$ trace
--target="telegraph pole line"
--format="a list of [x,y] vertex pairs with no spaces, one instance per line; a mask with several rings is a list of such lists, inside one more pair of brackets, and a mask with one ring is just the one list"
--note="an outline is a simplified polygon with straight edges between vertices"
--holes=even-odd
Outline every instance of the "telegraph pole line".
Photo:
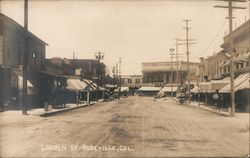
[[97,83],[98,81],[97,86],[97,90],[99,90],[99,86],[101,85],[101,77],[102,79],[100,70],[101,64],[101,60],[105,59],[104,58],[104,53],[99,51],[100,52],[95,53],[95,57],[98,61],[98,65],[97,76]]
[[176,76],[177,88],[177,92],[179,92],[179,56],[184,54],[179,54],[178,47],[179,45],[183,45],[183,44],[178,42],[181,40],[176,38],[175,41],[177,42],[175,43],[176,49],[176,54],[175,52],[176,58],[176,69],[177,67],[176,72]]
[[118,63],[116,63],[116,73],[115,71],[116,77],[116,82],[118,88]]
[[23,37],[24,37],[24,46],[23,59],[23,81],[22,98],[22,113],[23,115],[27,115],[27,97],[28,99],[27,92],[27,87],[28,71],[28,64],[29,54],[28,49],[28,36],[27,38],[28,32],[28,0],[24,0],[24,27],[25,33]]
[[190,95],[190,68],[189,55],[190,51],[189,53],[189,46],[190,44],[194,44],[196,43],[191,43],[188,41],[194,40],[196,39],[189,39],[189,30],[192,28],[188,26],[188,23],[192,20],[184,19],[186,20],[182,20],[186,23],[186,26],[184,28],[186,31],[186,47],[187,63],[187,71],[188,87],[188,102],[189,104],[191,100]]
[[122,59],[123,58],[119,57],[119,97],[121,94],[121,65]]
[[172,64],[173,55],[176,55],[172,52],[174,52],[174,49],[172,48],[170,48],[170,52],[171,64],[170,68],[171,70],[171,97],[173,97],[173,62]]
[[246,7],[239,7],[233,6],[232,2],[246,2],[246,0],[222,0],[228,2],[228,6],[219,6],[217,5],[213,7],[220,8],[228,8],[228,12],[229,26],[229,39],[230,47],[229,45],[230,60],[230,84],[231,102],[231,108],[229,105],[229,110],[228,108],[229,114],[232,118],[233,117],[235,113],[235,98],[234,81],[234,63],[233,59],[234,53],[234,45],[232,31],[233,33],[233,9],[246,9]]

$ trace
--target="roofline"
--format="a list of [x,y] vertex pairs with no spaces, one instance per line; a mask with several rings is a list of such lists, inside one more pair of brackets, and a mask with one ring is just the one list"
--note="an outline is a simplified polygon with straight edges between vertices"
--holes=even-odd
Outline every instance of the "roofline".
[[[18,23],[14,20],[7,16],[2,13],[0,13],[0,17],[1,16],[7,20],[11,21],[10,22],[15,24],[19,27],[24,31],[25,31],[24,27]],[[49,45],[38,37],[28,30],[28,35],[29,35],[33,37],[45,45],[47,45],[47,46]]]

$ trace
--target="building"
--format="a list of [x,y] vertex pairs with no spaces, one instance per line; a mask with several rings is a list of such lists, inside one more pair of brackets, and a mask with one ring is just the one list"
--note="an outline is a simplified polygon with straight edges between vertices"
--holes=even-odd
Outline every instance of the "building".
[[[250,19],[244,23],[240,26],[235,29],[232,34],[233,37],[234,51],[235,54],[233,59],[234,63],[234,68],[236,76],[237,76],[243,73],[248,72],[250,71]],[[225,77],[230,75],[230,60],[227,60],[227,61],[223,63],[224,74],[222,75]],[[224,42],[221,46],[227,54],[230,45],[229,42],[229,35],[228,35],[224,37]]]
[[[202,100],[208,104],[214,105],[216,103],[217,106],[224,107],[228,107],[230,104],[230,63],[233,59],[234,71],[234,80],[235,100],[236,110],[243,111],[250,111],[250,74],[250,19],[234,30],[232,34],[234,46],[234,54],[232,57],[229,50],[230,45],[229,42],[229,35],[225,36],[223,44],[221,46],[223,50],[205,59],[201,57],[199,68],[200,80],[198,93],[202,96],[200,100]],[[217,102],[212,97],[215,92],[220,94],[220,98]],[[209,84],[204,90],[201,89],[204,82]]]
[[[101,85],[105,84],[106,69],[106,65],[105,64],[98,61],[99,60],[91,59],[68,59],[73,67],[75,68],[76,75],[78,75],[82,77],[83,78],[95,81],[95,82],[100,84]],[[98,74],[99,76],[99,82],[98,79]]]
[[44,87],[41,84],[42,82],[39,77],[39,75],[43,70],[44,64],[46,43],[32,33],[28,31],[28,32],[19,24],[10,18],[1,13],[0,14],[0,77],[0,88],[1,86],[0,95],[0,104],[3,105],[9,104],[14,105],[19,105],[21,100],[22,84],[22,74],[24,50],[24,45],[27,41],[28,49],[27,51],[28,55],[28,95],[30,96],[28,102],[31,104],[40,102],[39,96],[41,92],[40,87]]
[[200,79],[198,79],[202,82],[205,82],[216,79],[220,79],[223,78],[224,70],[221,66],[221,64],[228,60],[228,56],[226,55],[224,51],[219,51],[221,52],[216,53],[213,55],[207,58],[206,59],[202,57],[200,58],[199,71],[199,75]]
[[75,68],[73,64],[72,64],[70,60],[63,58],[65,59],[63,59],[59,57],[53,57],[55,58],[47,59],[45,61],[45,71],[53,74],[62,75],[68,76],[69,75],[75,75]]
[[121,78],[121,85],[124,87],[136,87],[134,88],[139,87],[142,85],[142,75],[122,75]]
[[[175,62],[165,62],[150,62],[146,63],[143,63],[142,66],[143,85],[148,85],[152,86],[155,85],[159,85],[163,86],[167,84],[177,84],[177,63]],[[180,61],[178,64],[179,80],[179,84],[184,84],[187,79],[187,62]],[[198,82],[198,69],[199,63],[191,62],[189,63],[190,67],[190,81],[196,82],[197,80]]]

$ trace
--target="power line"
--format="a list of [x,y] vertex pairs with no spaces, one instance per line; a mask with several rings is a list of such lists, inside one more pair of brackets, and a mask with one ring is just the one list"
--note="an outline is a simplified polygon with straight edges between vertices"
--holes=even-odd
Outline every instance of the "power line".
[[229,26],[229,52],[231,55],[229,61],[230,59],[230,84],[231,102],[231,106],[228,107],[228,111],[230,116],[233,117],[235,113],[235,97],[234,80],[234,64],[233,60],[234,54],[234,47],[233,34],[232,36],[233,30],[233,25],[232,27],[233,21],[233,9],[246,9],[246,7],[237,7],[233,6],[232,2],[246,2],[246,0],[227,0],[228,4],[228,6],[215,6],[213,7],[222,8],[228,8],[228,12]]
[[215,41],[215,40],[221,32],[223,29],[226,23],[226,19],[222,25],[219,30],[213,38],[212,40],[206,48],[202,51],[201,52],[201,53],[197,55],[192,57],[193,58],[199,57],[200,56],[206,52],[211,46]]
[[187,59],[187,70],[188,86],[188,102],[190,103],[191,100],[190,95],[190,72],[189,57],[189,52],[190,54],[189,49],[189,45],[192,44],[197,44],[195,43],[191,43],[188,41],[192,41],[196,39],[189,39],[189,30],[192,28],[188,26],[190,25],[188,25],[191,20],[186,19],[182,21],[186,22],[184,23],[187,25],[183,28],[186,30],[186,41],[185,45],[186,43],[186,47],[187,51],[186,49]]

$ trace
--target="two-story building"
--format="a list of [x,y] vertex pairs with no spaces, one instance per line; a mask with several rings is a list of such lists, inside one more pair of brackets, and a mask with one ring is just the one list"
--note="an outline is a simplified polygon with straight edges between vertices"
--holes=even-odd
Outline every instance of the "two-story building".
[[[152,62],[144,63],[142,64],[143,84],[146,85],[163,84],[161,85],[170,84],[177,84],[177,80],[178,82],[179,80],[179,84],[184,84],[187,79],[187,71],[188,73],[187,66],[187,62],[181,61],[179,63],[178,61],[178,81],[177,79],[177,63],[175,62]],[[191,62],[189,62],[190,77],[190,81],[197,82],[198,80],[198,69],[199,63]]]
[[[233,39],[234,53],[233,61],[234,63],[234,68],[236,76],[237,76],[243,73],[248,72],[250,71],[250,19],[235,29],[232,34]],[[224,43],[220,46],[225,50],[223,51],[228,52],[230,44],[229,43],[229,35],[228,35],[224,37]],[[230,60],[227,61],[223,63],[224,69],[224,76],[229,76],[230,74]]]
[[121,82],[122,86],[127,87],[140,87],[142,84],[142,75],[122,75],[121,78]]
[[[68,59],[73,67],[75,68],[76,72],[77,75],[81,76],[81,78],[92,80],[101,85],[105,84],[106,70],[106,66],[105,64],[101,62],[99,64],[99,61],[94,59]],[[98,76],[99,74],[99,77]],[[99,79],[99,82],[98,80]]]
[[200,79],[198,79],[202,82],[206,82],[212,80],[219,79],[223,78],[224,70],[223,64],[228,60],[228,57],[223,50],[219,52],[212,55],[207,58],[200,57],[199,71],[199,75]]
[[[39,96],[41,84],[40,80],[36,78],[39,77],[35,73],[42,71],[44,64],[46,43],[32,33],[28,31],[28,32],[19,24],[10,18],[1,13],[0,14],[0,88],[0,104],[7,104],[16,105],[20,104],[21,99],[22,85],[22,74],[24,50],[25,42],[27,42],[28,50],[27,48],[28,57],[27,62],[28,60],[28,95],[34,96],[29,98],[33,101],[37,99],[39,100]],[[34,102],[39,102],[38,100]]]

